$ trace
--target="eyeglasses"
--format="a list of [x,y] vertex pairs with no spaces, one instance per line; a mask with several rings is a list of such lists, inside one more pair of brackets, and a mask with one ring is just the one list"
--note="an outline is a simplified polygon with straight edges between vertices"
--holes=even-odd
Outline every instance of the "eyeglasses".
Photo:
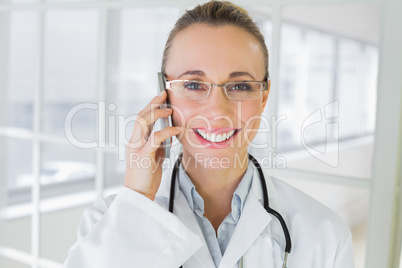
[[209,96],[212,87],[219,87],[223,88],[226,95],[229,99],[238,100],[248,100],[255,99],[260,97],[262,91],[266,91],[269,89],[268,82],[252,81],[246,81],[230,82],[223,84],[213,84],[206,82],[197,81],[189,80],[173,80],[171,81],[166,81],[166,89],[172,90],[175,97],[183,99],[194,100],[199,100],[207,98]]

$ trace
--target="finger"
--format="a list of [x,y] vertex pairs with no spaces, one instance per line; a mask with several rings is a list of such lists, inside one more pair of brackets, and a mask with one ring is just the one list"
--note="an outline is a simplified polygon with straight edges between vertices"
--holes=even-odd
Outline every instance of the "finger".
[[172,114],[173,110],[170,108],[166,108],[162,109],[156,109],[152,110],[141,117],[141,119],[140,123],[142,127],[142,135],[147,139],[152,131],[154,125],[157,120],[161,118],[166,118],[170,116]]
[[165,118],[171,115],[173,109],[169,108],[165,108],[167,109],[156,109],[151,111],[143,116],[137,115],[137,117],[134,124],[134,127],[132,135],[130,139],[130,143],[141,147],[148,139],[149,136],[153,128],[155,122],[160,118]]
[[[158,107],[163,104],[167,96],[167,92],[163,91],[158,96],[154,97],[150,103],[142,110],[139,112],[134,123],[134,126],[132,134],[129,141],[130,148],[139,148],[143,146],[148,138],[150,132],[147,120],[143,118],[143,115],[146,114],[151,111],[152,108],[154,108]],[[152,124],[151,122],[151,126],[152,128]]]
[[167,93],[168,92],[164,91],[159,94],[159,95],[154,97],[146,107],[141,111],[140,111],[139,115],[143,115],[149,112],[153,109],[158,108],[164,103],[167,97]]
[[[145,129],[149,124],[147,120],[142,120],[142,117],[150,112],[155,109],[159,109],[162,105],[165,100],[166,100],[167,96],[167,95],[166,91],[162,91],[158,96],[154,97],[148,105],[142,110],[138,113],[137,117],[139,122],[142,127],[142,129]],[[140,132],[138,132],[138,134],[133,133],[134,135],[134,137],[139,135]],[[138,126],[136,130],[139,131]],[[146,132],[144,131],[143,131],[144,133]]]
[[161,143],[171,137],[177,135],[181,133],[183,129],[183,127],[179,126],[181,127],[167,127],[159,131],[153,132],[146,143],[143,147],[144,150],[149,154],[154,155],[158,148],[163,145]]
[[143,128],[144,132],[145,130],[144,134],[148,137],[151,132],[156,121],[161,118],[166,118],[170,116],[172,114],[173,110],[172,108],[162,108],[164,109],[157,108],[159,109],[154,109],[149,112],[142,117],[145,121],[147,124],[148,128]]

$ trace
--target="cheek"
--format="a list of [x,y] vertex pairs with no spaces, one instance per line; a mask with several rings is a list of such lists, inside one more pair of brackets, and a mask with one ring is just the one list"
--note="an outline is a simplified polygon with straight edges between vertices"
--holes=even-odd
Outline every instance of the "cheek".
[[176,126],[181,126],[186,124],[188,120],[188,118],[190,118],[194,112],[194,106],[190,105],[187,103],[180,101],[175,100],[171,102],[171,106],[173,109],[173,124]]
[[245,110],[241,115],[242,121],[246,128],[258,128],[260,124],[261,118],[261,109],[257,109],[260,107],[256,107],[256,108]]
[[261,120],[261,117],[260,110],[256,109],[251,110],[253,111],[247,111],[246,113],[242,113],[243,122],[244,126],[243,132],[244,134],[242,135],[244,140],[251,142],[254,138],[258,132]]

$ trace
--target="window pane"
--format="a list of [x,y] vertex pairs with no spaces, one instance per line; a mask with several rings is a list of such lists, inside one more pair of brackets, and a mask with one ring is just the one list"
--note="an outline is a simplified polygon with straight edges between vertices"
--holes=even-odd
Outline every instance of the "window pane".
[[[162,55],[167,36],[179,14],[179,9],[175,8],[153,8],[146,8],[115,10],[111,11],[110,16],[110,26],[109,47],[110,55],[108,65],[108,80],[107,95],[108,105],[106,109],[107,113],[107,147],[114,148],[120,146],[119,151],[119,156],[125,157],[125,142],[131,135],[133,128],[133,121],[137,113],[144,108],[151,99],[156,95],[158,90],[157,83],[157,72],[159,72],[161,67]],[[107,181],[115,179],[106,177]],[[106,182],[107,186],[111,183]]]
[[60,197],[64,194],[78,193],[85,191],[94,191],[94,179],[96,175],[95,158],[94,151],[90,149],[81,149],[69,144],[68,145],[64,145],[49,143],[43,143],[41,147],[42,151],[41,161],[41,199],[55,198]]
[[108,105],[106,109],[107,113],[107,147],[118,149],[118,153],[107,153],[106,158],[106,186],[121,186],[124,180],[125,164],[125,141],[131,136],[135,115],[158,93],[157,74],[161,69],[162,54],[167,36],[179,14],[179,8],[153,8],[114,10],[110,12],[110,27],[109,46],[110,56],[108,64],[109,68],[107,95]]
[[106,182],[106,187],[115,187],[115,186],[119,187],[123,185],[124,181],[125,171],[126,167],[126,163],[125,159],[119,160],[118,158],[118,154],[112,153],[107,153],[106,156],[106,166],[105,170]]
[[341,39],[339,43],[339,63],[338,72],[337,89],[339,96],[339,113],[340,118],[348,118],[348,120],[343,120],[339,132],[340,137],[347,137],[372,133],[374,131],[376,107],[375,103],[376,95],[378,60],[378,51],[375,47],[368,45],[363,45],[356,41]]
[[[32,142],[24,140],[9,138],[5,138],[0,138],[2,144],[2,148],[7,148],[2,152],[6,157],[0,162],[2,173],[3,178],[6,178],[7,183],[7,187],[10,195],[14,192],[17,196],[23,188],[30,199],[30,187],[34,178],[32,174]],[[13,204],[12,200],[8,200]]]
[[375,122],[376,81],[378,66],[378,49],[370,44],[340,37],[334,34],[285,23],[282,30],[279,88],[278,118],[283,118],[276,123],[278,137],[277,150],[280,156],[286,159],[287,167],[297,169],[370,179],[373,144],[373,134]]
[[[36,12],[26,11],[20,11],[9,13],[0,13],[0,17],[4,23],[8,23],[9,27],[0,34],[2,42],[1,46],[6,46],[3,51],[8,51],[7,55],[8,60],[0,64],[0,69],[2,64],[7,64],[4,67],[8,72],[0,74],[1,77],[5,76],[0,83],[6,90],[2,90],[1,95],[3,105],[6,109],[5,113],[6,115],[4,120],[0,120],[0,124],[13,127],[32,129],[33,98],[35,90],[37,86],[38,76],[37,67],[38,69],[38,17]],[[9,30],[9,36],[5,35]]]
[[41,243],[40,252],[40,257],[57,262],[62,263],[65,261],[68,252],[70,248],[77,240],[77,232],[79,221],[84,211],[88,206],[89,205],[70,208],[69,209],[57,210],[53,212],[41,214],[40,219],[40,239]]
[[[266,45],[270,54],[272,46],[272,33],[271,10],[269,7],[254,7],[250,9],[250,13],[254,20],[257,24],[261,32],[264,37]],[[259,131],[252,142],[248,149],[248,152],[258,159],[265,158],[268,154],[269,147],[267,145],[269,137],[267,133],[269,130],[269,126],[266,122],[270,122],[269,118],[264,118],[261,123]],[[264,117],[265,114],[261,115]]]
[[[279,131],[278,150],[284,150],[301,146],[300,130],[304,120],[317,109],[330,103],[333,99],[333,83],[335,47],[335,41],[333,37],[329,35],[303,29],[299,27],[286,24],[284,24],[282,30],[282,49],[281,54],[280,77],[279,115],[285,115],[286,119],[280,124]],[[325,139],[326,132],[319,129],[314,126],[303,133],[306,141],[314,143]]]
[[31,266],[26,264],[20,263],[16,261],[2,257],[1,255],[0,257],[0,267],[17,268],[30,268]]
[[250,7],[248,10],[253,19],[257,24],[259,28],[265,39],[266,44],[269,52],[271,51],[272,47],[272,37],[271,39],[272,31],[272,24],[271,19],[272,9],[269,7],[263,6],[259,6],[257,7]]
[[[23,217],[14,218],[6,219],[0,219],[3,221],[4,233],[4,240],[1,240],[1,245],[19,250],[29,254],[31,250],[31,216],[25,216]],[[23,264],[22,263],[21,266],[15,266],[18,267],[30,267]],[[9,266],[1,266],[4,267],[11,267]]]
[[[45,15],[45,81],[43,95],[43,131],[52,134],[64,135],[64,124],[66,115],[71,108],[78,104],[88,102],[95,102],[97,98],[96,87],[96,82],[98,37],[98,15],[97,11],[91,10],[58,10],[56,11],[48,11]],[[73,121],[75,125],[73,133],[78,140],[83,141],[93,141],[96,137],[95,133],[96,123],[96,110],[92,109],[81,109],[74,116]]]
[[131,114],[139,112],[139,109],[146,105],[149,100],[157,94],[157,73],[160,69],[164,45],[168,34],[178,16],[178,9],[174,8],[140,8],[136,9],[115,10],[110,14],[113,21],[111,28],[110,45],[111,53],[108,95],[108,101],[117,105],[117,111],[122,114]]
[[32,179],[32,146],[31,142],[17,139],[0,137],[0,148],[3,148],[0,152],[2,161],[0,161],[0,194],[1,198],[0,209],[6,209],[3,212],[4,217],[0,217],[0,244],[5,246],[10,247],[29,253],[30,248],[31,226],[30,228],[31,219],[30,215],[32,211],[32,207],[28,205],[24,206],[17,206],[16,203],[21,198],[26,196],[30,199],[31,189],[23,187]]
[[[79,220],[85,207],[81,205],[93,202],[94,182],[96,174],[95,155],[95,151],[91,149],[82,149],[69,144],[41,143],[41,211],[46,212],[41,214],[40,220],[41,236],[41,241],[40,256],[54,261],[62,263],[65,259],[67,253],[72,244],[76,242],[76,231],[78,227]],[[64,226],[61,234],[59,226]]]

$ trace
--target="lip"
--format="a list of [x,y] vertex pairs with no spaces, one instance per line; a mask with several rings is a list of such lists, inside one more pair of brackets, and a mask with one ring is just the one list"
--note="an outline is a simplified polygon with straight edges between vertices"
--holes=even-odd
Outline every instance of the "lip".
[[238,131],[236,130],[240,130],[236,128],[231,128],[225,127],[223,128],[209,128],[211,129],[205,128],[192,128],[193,131],[196,131],[197,129],[201,130],[205,132],[218,134],[221,133],[225,132],[229,132],[233,130]]
[[[193,131],[195,135],[200,142],[202,144],[210,148],[214,148],[219,149],[225,148],[229,146],[234,138],[239,133],[241,129],[231,128],[214,128],[210,129],[206,128],[192,128]],[[234,130],[235,130],[235,132],[230,138],[220,142],[213,142],[205,139],[197,133],[197,129],[201,130],[205,132],[219,134],[219,133],[228,132]]]

